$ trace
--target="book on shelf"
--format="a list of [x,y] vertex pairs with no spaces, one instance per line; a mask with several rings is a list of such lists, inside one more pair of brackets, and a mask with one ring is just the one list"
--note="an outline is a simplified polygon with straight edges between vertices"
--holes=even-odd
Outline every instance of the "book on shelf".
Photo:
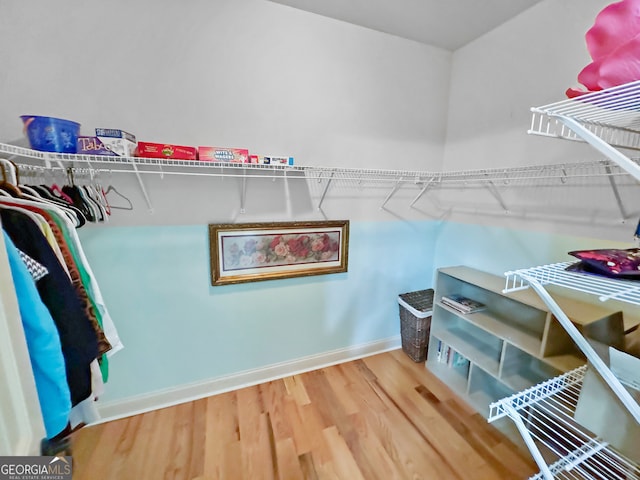
[[469,362],[469,360],[449,346],[440,341],[439,340],[436,359],[437,363],[445,364],[449,367],[457,368],[466,366]]
[[455,294],[450,295],[444,296],[441,297],[441,302],[446,305],[464,314],[476,312],[482,310],[487,307],[482,303],[461,295]]
[[457,352],[454,352],[453,357],[451,362],[451,366],[455,368],[456,367],[464,367],[469,364],[469,360],[465,357]]
[[447,363],[450,350],[449,346],[440,341],[438,343],[437,362],[440,363]]

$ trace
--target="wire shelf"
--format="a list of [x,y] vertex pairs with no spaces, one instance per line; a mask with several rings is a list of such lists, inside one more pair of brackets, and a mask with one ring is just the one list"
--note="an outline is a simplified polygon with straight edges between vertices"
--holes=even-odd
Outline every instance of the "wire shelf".
[[532,108],[532,123],[528,133],[586,142],[640,181],[640,166],[619,149],[640,150],[640,81],[637,81],[539,107]]
[[533,114],[531,128],[528,133],[565,138],[572,140],[582,140],[577,134],[558,119],[563,118],[571,118],[586,126],[589,130],[611,145],[632,149],[640,149],[640,80],[627,84],[538,107],[531,108]]
[[359,187],[386,184],[409,184],[433,187],[488,184],[505,187],[515,184],[537,184],[546,180],[561,185],[573,178],[582,179],[601,177],[628,177],[628,173],[613,162],[607,160],[502,168],[478,169],[436,172],[432,171],[325,167],[294,165],[272,165],[147,158],[53,153],[38,151],[18,146],[0,143],[0,153],[19,163],[37,164],[51,169],[86,168],[118,173],[134,172],[147,174],[239,177],[248,178],[281,178],[286,175],[290,178],[303,178],[320,182],[328,182]]
[[504,293],[528,288],[530,280],[539,282],[542,286],[550,284],[597,296],[600,301],[614,299],[640,306],[640,282],[625,280],[612,279],[596,275],[567,271],[566,268],[578,262],[563,262],[512,271],[505,273],[506,279]]
[[524,426],[539,450],[545,452],[546,461],[551,464],[530,479],[534,480],[551,478],[568,479],[623,479],[636,480],[640,479],[640,464],[626,457],[592,432],[585,430],[574,418],[585,375],[588,367],[585,365],[519,393],[491,404],[489,421],[494,421],[507,415]]

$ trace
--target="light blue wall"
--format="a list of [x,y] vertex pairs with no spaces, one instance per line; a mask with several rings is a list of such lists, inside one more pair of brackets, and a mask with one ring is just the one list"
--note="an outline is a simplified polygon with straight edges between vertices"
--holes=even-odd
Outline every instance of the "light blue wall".
[[125,347],[111,359],[109,383],[101,401],[112,401],[342,348],[359,345],[399,335],[397,294],[431,286],[437,224],[433,222],[351,222],[348,273],[210,287],[207,226],[117,227],[88,227],[79,231],[84,248]]
[[439,227],[435,251],[434,264],[436,268],[444,266],[465,265],[501,276],[506,271],[559,262],[569,261],[574,259],[566,253],[573,250],[601,248],[630,248],[635,246],[633,239],[633,228],[629,224],[629,243],[592,238],[555,234],[530,230],[514,229],[485,225],[445,222]]
[[103,401],[117,400],[343,348],[354,346],[399,335],[397,294],[432,287],[434,268],[452,265],[467,265],[500,275],[507,270],[571,259],[565,252],[580,248],[629,247],[633,244],[487,226],[434,221],[412,222],[351,222],[348,273],[210,287],[207,226],[91,227],[79,230],[83,245],[125,346],[110,362],[111,375]]

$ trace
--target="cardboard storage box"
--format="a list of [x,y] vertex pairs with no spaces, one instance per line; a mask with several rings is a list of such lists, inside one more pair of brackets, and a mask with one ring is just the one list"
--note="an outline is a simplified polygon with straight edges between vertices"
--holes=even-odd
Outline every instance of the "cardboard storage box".
[[94,155],[98,155],[117,156],[112,150],[105,145],[103,143],[98,137],[84,136],[78,136],[77,143],[76,154]]
[[196,160],[197,151],[195,147],[156,143],[146,142],[138,142],[137,157],[141,157],[171,159]]
[[239,163],[249,163],[249,154],[248,149],[219,147],[198,146],[198,160],[205,161]]
[[263,164],[286,165],[294,165],[294,158],[285,156],[276,156],[254,155],[250,155],[249,163],[258,164]]
[[96,128],[95,130],[96,136],[106,148],[112,151],[115,155],[122,156],[126,156],[130,157],[135,155],[136,148],[137,144],[135,136],[127,132],[118,129]]

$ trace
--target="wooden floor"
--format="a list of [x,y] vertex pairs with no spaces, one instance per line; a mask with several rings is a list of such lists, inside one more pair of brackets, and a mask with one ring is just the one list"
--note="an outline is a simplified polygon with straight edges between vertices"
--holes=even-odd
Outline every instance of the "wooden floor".
[[526,479],[537,471],[528,453],[520,451],[481,416],[464,404],[420,364],[414,363],[401,351],[393,351],[140,415],[81,429],[73,437],[74,480],[181,479],[187,480],[334,479],[354,480],[427,479],[431,480],[466,479]]

